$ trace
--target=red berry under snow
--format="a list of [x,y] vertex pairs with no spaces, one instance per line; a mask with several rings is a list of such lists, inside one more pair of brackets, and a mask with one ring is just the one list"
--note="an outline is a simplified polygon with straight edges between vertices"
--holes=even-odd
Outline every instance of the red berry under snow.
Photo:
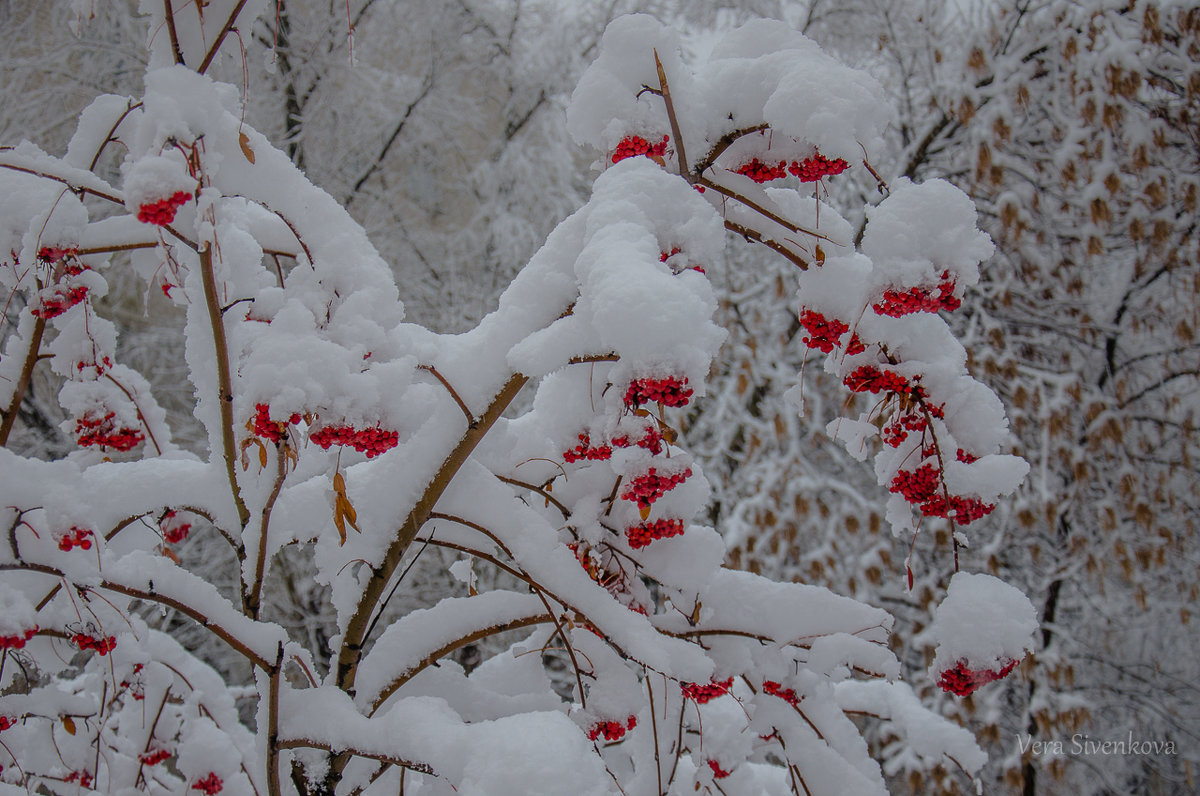
[[691,476],[692,471],[689,467],[678,473],[663,475],[659,475],[656,468],[651,467],[643,474],[632,479],[627,489],[622,493],[621,497],[626,500],[635,501],[640,508],[647,509],[660,497]]
[[255,434],[270,441],[277,442],[281,441],[286,434],[287,425],[295,425],[301,422],[301,417],[299,413],[294,413],[284,422],[272,420],[270,416],[269,405],[260,403],[255,406],[256,413],[252,421]]
[[783,160],[774,165],[771,165],[763,162],[756,158],[734,169],[735,173],[748,177],[757,184],[787,178],[787,165]]
[[596,740],[602,735],[606,741],[617,741],[624,737],[627,731],[635,728],[637,723],[636,716],[630,715],[624,725],[616,721],[601,721],[591,727],[587,733],[589,740]]
[[28,641],[36,634],[39,629],[37,624],[16,634],[4,636],[0,636],[0,649],[18,649],[23,648]]
[[731,775],[732,772],[722,769],[716,760],[710,759],[707,762],[713,773],[715,779],[723,779]]
[[143,204],[138,209],[137,217],[140,222],[164,226],[171,224],[174,220],[178,208],[185,204],[193,198],[191,193],[184,191],[177,191],[171,196],[156,201]]
[[624,398],[625,407],[634,408],[649,403],[656,403],[670,407],[681,407],[687,405],[694,391],[687,386],[688,378],[680,379],[674,376],[668,376],[659,379],[647,378],[633,380],[627,388]]
[[198,790],[209,796],[214,796],[222,791],[223,787],[223,781],[213,772],[211,772],[203,778],[192,784],[190,788]]
[[652,522],[645,522],[626,529],[626,535],[632,548],[639,549],[649,545],[654,540],[681,535],[685,532],[685,524],[681,519],[659,519]]
[[573,448],[563,452],[563,458],[565,462],[570,463],[581,460],[605,460],[611,458],[612,448],[608,445],[591,446],[589,435],[585,433],[578,436],[580,443]]
[[843,159],[827,159],[818,152],[806,160],[797,162],[793,161],[788,168],[789,172],[799,178],[801,182],[815,182],[825,176],[835,176],[846,170],[850,165]]
[[727,694],[732,686],[732,677],[720,682],[713,681],[707,684],[684,683],[681,687],[682,695],[687,698],[701,705]]
[[[802,327],[808,332],[808,336],[803,338],[803,342],[810,347],[818,349],[825,353],[831,353],[835,347],[840,347],[842,335],[850,329],[847,324],[835,318],[829,319],[819,312],[805,308],[800,311],[799,321]],[[865,346],[855,333],[847,345],[847,354],[852,355],[865,351]]]
[[84,301],[88,293],[88,287],[81,285],[56,284],[39,291],[32,300],[30,306],[30,312],[35,317],[48,320],[63,314],[72,307]]
[[120,451],[129,451],[144,440],[144,434],[140,427],[132,428],[120,426],[113,411],[98,417],[97,413],[89,411],[81,418],[77,419],[75,431],[77,444],[83,447],[93,446],[110,447]]
[[375,427],[359,429],[346,425],[341,426],[329,426],[313,431],[310,435],[310,441],[326,450],[334,445],[348,445],[372,458],[398,445],[398,432]]
[[61,551],[68,552],[76,546],[86,551],[92,547],[92,541],[91,537],[93,533],[91,530],[74,526],[58,539],[58,546]]
[[639,136],[628,136],[619,142],[611,157],[611,162],[615,164],[629,157],[642,156],[651,156],[664,157],[669,136],[665,135],[658,143],[651,144],[645,139]]
[[190,531],[191,524],[173,510],[169,510],[163,517],[159,524],[165,542],[176,545],[186,539]]
[[998,670],[975,670],[969,669],[965,660],[959,660],[955,666],[942,672],[938,680],[938,686],[949,693],[953,693],[959,696],[968,696],[983,685],[1003,678],[1013,671],[1018,664],[1017,660],[1010,660]]
[[762,689],[764,693],[778,697],[786,701],[794,707],[798,706],[800,700],[797,696],[795,690],[791,688],[783,688],[779,682],[767,680],[763,682]]
[[114,649],[116,645],[116,641],[115,636],[103,637],[94,637],[87,634],[79,633],[71,636],[71,641],[81,650],[93,650],[103,657]]
[[[961,300],[954,295],[956,285],[948,270],[942,273],[940,282],[935,288],[925,287],[913,287],[903,292],[891,289],[886,290],[878,303],[873,304],[872,308],[877,314],[896,317],[918,312],[926,312],[935,313],[940,310],[954,311],[961,306]],[[937,294],[933,292],[936,288]]]
[[163,749],[155,749],[139,755],[139,759],[142,764],[148,766],[156,765],[170,758],[172,754],[169,750]]

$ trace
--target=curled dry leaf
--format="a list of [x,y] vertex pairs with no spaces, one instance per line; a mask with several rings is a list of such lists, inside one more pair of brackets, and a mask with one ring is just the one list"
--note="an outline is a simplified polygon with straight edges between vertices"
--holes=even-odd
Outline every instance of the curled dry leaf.
[[239,133],[239,144],[242,152],[249,163],[253,165],[255,162],[255,155],[249,143],[249,137],[244,131]]

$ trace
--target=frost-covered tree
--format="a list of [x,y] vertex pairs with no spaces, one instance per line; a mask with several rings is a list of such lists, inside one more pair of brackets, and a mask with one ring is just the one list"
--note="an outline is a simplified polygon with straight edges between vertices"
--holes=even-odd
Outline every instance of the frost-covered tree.
[[[893,525],[937,515],[956,527],[949,550],[1023,478],[1025,462],[1000,452],[1006,422],[998,398],[965,372],[966,353],[934,310],[955,308],[991,250],[969,198],[943,181],[895,182],[856,244],[853,228],[820,190],[878,148],[887,113],[878,83],[839,64],[785,24],[762,22],[728,32],[700,57],[687,57],[672,31],[645,16],[614,21],[574,95],[566,126],[603,166],[586,204],[558,227],[501,296],[498,308],[465,334],[442,334],[408,322],[389,268],[345,210],[246,121],[239,89],[205,74],[241,54],[233,33],[249,30],[268,3],[230,0],[176,7],[148,2],[150,56],[141,98],[101,95],[86,110],[61,157],[26,142],[0,150],[0,281],[17,313],[0,358],[0,446],[6,446],[33,374],[48,367],[64,381],[59,397],[76,450],[47,462],[1,448],[0,727],[2,792],[403,793],[882,793],[886,784],[853,716],[875,715],[903,740],[911,758],[976,775],[985,759],[969,733],[922,708],[887,647],[891,615],[820,587],[781,583],[725,568],[721,534],[697,521],[711,487],[678,436],[679,415],[700,394],[723,336],[705,266],[720,262],[728,230],[759,244],[798,271],[803,324],[849,392],[871,397],[862,414],[830,427],[856,456],[870,453]],[[988,575],[958,572],[937,614],[932,676],[943,689],[964,695],[1011,672],[1032,642],[1034,609],[1017,590]],[[149,380],[119,359],[116,329],[99,302],[125,269],[184,312],[183,354],[207,448],[201,456],[178,446]],[[335,625],[332,638],[293,632],[275,620],[266,585],[273,569],[300,555],[310,562]],[[412,566],[445,564],[457,585],[428,607],[385,619],[390,599]],[[180,543],[201,534],[223,546],[231,568],[222,582]],[[184,646],[160,609],[196,625],[208,643]],[[118,178],[96,173],[109,147],[122,153]],[[488,640],[468,667],[451,656]],[[241,663],[218,671],[207,661],[231,654]]]

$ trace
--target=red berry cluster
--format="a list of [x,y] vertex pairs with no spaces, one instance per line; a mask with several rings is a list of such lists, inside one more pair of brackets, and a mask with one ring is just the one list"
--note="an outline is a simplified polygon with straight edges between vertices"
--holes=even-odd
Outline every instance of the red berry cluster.
[[961,300],[953,294],[956,286],[947,269],[941,276],[942,281],[936,286],[937,295],[932,294],[935,288],[915,287],[903,292],[890,289],[885,291],[880,302],[873,304],[873,309],[877,314],[896,317],[923,311],[933,313],[943,309],[953,311],[961,307]]
[[652,426],[648,426],[644,435],[632,443],[627,436],[616,437],[611,440],[611,445],[615,447],[624,448],[630,447],[631,444],[641,447],[647,450],[653,455],[658,455],[663,449],[663,437],[656,427]]
[[97,378],[112,367],[112,362],[109,356],[104,356],[98,360],[92,362],[80,361],[76,363],[76,372],[81,375],[86,369],[95,368],[95,375]]
[[707,762],[713,773],[715,779],[723,779],[731,775],[732,772],[722,769],[716,760],[710,759]]
[[174,220],[178,208],[194,198],[191,193],[184,191],[178,191],[169,197],[141,205],[138,210],[137,219],[142,222],[163,226],[171,224]]
[[[53,263],[70,258],[74,258],[78,256],[78,247],[71,246],[69,247],[46,246],[40,248],[37,254],[37,259],[47,263]],[[74,266],[72,275],[79,273],[85,268],[81,265]]]
[[274,442],[280,442],[287,433],[287,425],[297,425],[301,420],[300,413],[293,413],[286,422],[278,422],[271,419],[268,404],[258,403],[255,407],[255,415],[252,421],[253,428],[256,435]]
[[634,408],[650,402],[670,407],[682,407],[688,403],[694,391],[687,386],[688,381],[686,377],[681,380],[672,375],[660,379],[648,378],[633,380],[627,388],[624,398],[625,407]]
[[682,252],[681,248],[677,247],[673,247],[670,251],[664,251],[660,253],[660,262],[665,262],[671,257]]
[[984,684],[1001,679],[1011,673],[1019,662],[1015,660],[1009,660],[999,671],[985,670],[972,670],[968,668],[966,660],[959,660],[955,666],[942,672],[937,683],[939,687],[948,692],[961,696],[968,696]]
[[908,395],[921,399],[924,395],[923,389],[918,385],[911,384],[903,377],[890,370],[884,370],[872,365],[862,365],[844,379],[845,386],[853,392],[868,392],[875,394],[881,392]]
[[24,647],[26,643],[34,636],[39,629],[36,624],[32,627],[24,630],[16,634],[4,636],[0,636],[0,649],[19,649]]
[[327,426],[311,433],[310,440],[326,450],[334,445],[348,445],[372,458],[398,445],[398,432],[375,427],[356,429],[350,426]]
[[848,168],[849,164],[840,158],[832,160],[824,157],[818,152],[808,159],[799,162],[793,161],[788,168],[789,172],[799,178],[801,182],[815,182],[825,176],[835,176],[840,174]]
[[691,476],[692,470],[687,468],[681,472],[667,475],[659,475],[654,467],[650,467],[646,473],[631,480],[629,487],[622,495],[624,500],[636,501],[639,508],[647,509],[660,497]]
[[87,634],[78,633],[71,636],[71,641],[81,650],[86,650],[90,649],[95,651],[102,656],[107,655],[111,650],[115,648],[116,640],[114,636],[104,637],[94,637]]
[[941,472],[931,464],[923,464],[913,471],[900,470],[893,479],[889,486],[889,491],[902,495],[909,503],[920,504],[932,498],[936,493],[940,484]]
[[[849,326],[838,319],[827,319],[822,313],[805,308],[800,312],[799,321],[803,328],[808,332],[808,336],[803,338],[803,342],[810,347],[816,348],[825,353],[831,353],[835,347],[840,347],[840,340],[842,335],[849,330]],[[852,355],[865,351],[865,346],[855,333],[847,346],[847,354]]]
[[81,788],[90,789],[93,783],[93,776],[84,771],[72,771],[63,780],[64,783],[71,783],[78,782]]
[[0,715],[0,732],[8,729],[17,724],[17,720],[8,716]]
[[144,434],[140,428],[125,428],[117,425],[114,412],[109,412],[100,418],[91,412],[87,412],[84,417],[77,419],[75,431],[78,445],[85,447],[92,446],[110,447],[120,451],[129,451],[144,440]]
[[600,445],[592,447],[588,433],[578,435],[580,443],[570,450],[563,452],[563,458],[568,464],[581,460],[606,460],[612,457],[612,448],[608,445]]
[[611,157],[611,162],[615,164],[629,157],[642,156],[651,156],[664,157],[669,136],[665,135],[658,143],[651,144],[644,138],[637,136],[628,136],[619,142]]
[[893,448],[898,447],[907,437],[909,432],[923,432],[928,424],[924,415],[918,412],[898,412],[889,423],[882,428],[881,435],[884,443]]
[[209,796],[214,796],[222,791],[223,787],[223,781],[214,772],[210,772],[208,775],[192,784],[190,788],[198,790]]
[[756,158],[738,167],[734,172],[748,177],[753,181],[760,184],[770,181],[787,178],[787,164],[781,161],[775,165],[770,165]]
[[978,498],[953,495],[948,497],[938,491],[941,483],[941,472],[931,464],[923,464],[914,471],[899,471],[888,486],[891,492],[902,495],[908,502],[918,506],[924,516],[947,517],[952,516],[959,525],[967,525],[987,515],[995,508],[995,504],[986,503]]
[[959,448],[956,453],[956,457],[958,461],[968,464],[974,463],[979,457],[968,452],[961,448]]
[[637,549],[645,547],[655,540],[681,535],[685,532],[685,526],[683,520],[671,518],[673,519],[659,519],[652,522],[646,522],[626,528],[626,535],[632,548]]
[[190,532],[191,524],[173,510],[168,510],[159,523],[164,541],[170,544],[177,544],[185,540]]
[[47,320],[57,317],[72,307],[80,303],[86,298],[88,291],[87,286],[77,285],[71,286],[63,284],[57,284],[39,291],[30,306],[30,312],[35,317]]
[[780,683],[773,681],[764,681],[762,688],[764,693],[778,697],[785,700],[794,707],[798,707],[800,701],[793,688],[783,688]]
[[681,688],[683,697],[699,704],[704,704],[727,694],[732,686],[732,677],[722,682],[713,681],[707,684],[684,683]]
[[145,699],[144,684],[140,681],[131,682],[127,680],[121,682],[121,688],[128,690],[130,695],[134,701],[141,701]]
[[955,522],[960,525],[967,525],[991,513],[995,509],[995,504],[986,503],[979,498],[951,495],[948,501],[945,496],[940,494],[934,496],[919,507],[925,516],[950,517],[952,511]]
[[93,533],[91,530],[73,526],[69,531],[59,538],[58,545],[59,549],[67,553],[75,547],[85,550],[90,549],[93,543],[91,537]]
[[616,721],[602,721],[592,726],[588,732],[588,739],[595,741],[602,735],[606,741],[617,741],[624,737],[627,731],[635,728],[637,723],[636,716],[630,715],[624,725]]
[[156,765],[163,762],[173,755],[168,749],[158,748],[139,755],[139,760],[143,765],[150,766]]

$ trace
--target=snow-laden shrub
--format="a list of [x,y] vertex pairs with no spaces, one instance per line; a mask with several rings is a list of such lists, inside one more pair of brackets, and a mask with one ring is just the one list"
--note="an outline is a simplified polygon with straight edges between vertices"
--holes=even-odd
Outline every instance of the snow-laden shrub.
[[[882,792],[885,780],[850,715],[868,713],[889,721],[929,766],[951,761],[971,776],[984,761],[970,734],[920,707],[887,647],[889,614],[815,586],[779,583],[724,568],[721,535],[695,521],[710,493],[703,471],[678,442],[680,412],[698,398],[723,335],[706,269],[720,263],[727,229],[770,248],[799,268],[800,322],[849,390],[879,397],[863,418],[838,421],[830,431],[864,456],[871,444],[896,527],[912,526],[914,511],[962,526],[987,513],[1024,475],[1024,462],[999,453],[1006,425],[998,400],[964,371],[965,353],[936,312],[953,310],[991,249],[965,196],[945,183],[897,183],[870,217],[860,246],[822,189],[848,168],[863,168],[888,118],[879,87],[783,25],[763,22],[730,33],[702,60],[687,62],[672,32],[642,16],[613,22],[570,107],[569,127],[603,167],[587,204],[560,225],[473,332],[443,336],[407,323],[390,270],[349,215],[241,118],[239,92],[204,75],[231,29],[248,23],[266,4],[210,0],[202,15],[145,4],[152,15],[151,62],[142,99],[98,98],[61,159],[26,143],[0,151],[0,279],[18,316],[0,361],[1,444],[7,442],[33,371],[44,358],[64,382],[60,397],[79,450],[50,463],[0,449],[3,680],[0,791],[36,792],[601,794]],[[96,312],[117,252],[156,290],[186,309],[186,359],[210,453],[201,458],[177,447],[147,379],[117,361],[116,328]],[[264,583],[282,550],[306,550],[338,624],[328,649],[292,636],[264,610]],[[392,621],[378,621],[407,563],[429,546],[461,555],[449,569],[467,588]],[[247,683],[229,682],[162,629],[144,609],[158,605],[196,623],[251,669]],[[231,594],[200,576],[177,545],[200,533],[226,545],[239,568]],[[447,656],[484,639],[519,630],[520,639],[469,671]],[[996,656],[952,643],[954,659],[1007,665],[1025,646],[1018,637]],[[111,142],[127,150],[117,186],[92,171]],[[513,588],[477,589],[474,566],[505,572]],[[545,665],[565,660],[571,684],[557,689]],[[239,718],[236,698],[255,699],[253,730]],[[526,411],[509,409],[522,389],[533,393]]]

